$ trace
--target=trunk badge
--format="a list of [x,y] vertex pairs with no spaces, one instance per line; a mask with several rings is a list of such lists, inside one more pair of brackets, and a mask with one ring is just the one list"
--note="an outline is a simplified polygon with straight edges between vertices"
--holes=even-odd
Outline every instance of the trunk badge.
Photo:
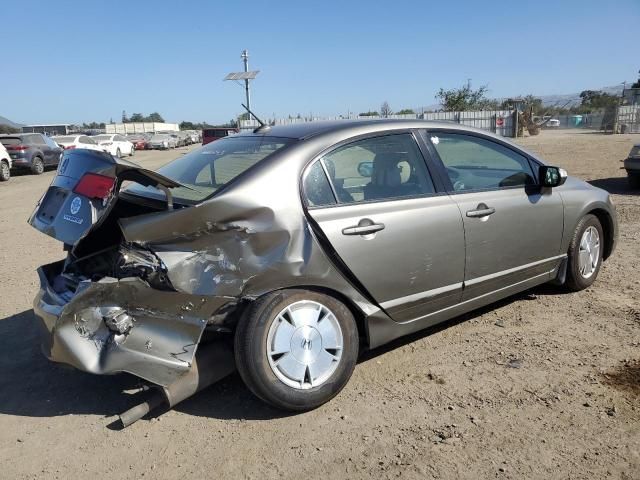
[[79,196],[78,198],[77,195],[72,201],[70,205],[70,211],[72,215],[76,215],[79,211],[81,207],[82,203],[82,201]]

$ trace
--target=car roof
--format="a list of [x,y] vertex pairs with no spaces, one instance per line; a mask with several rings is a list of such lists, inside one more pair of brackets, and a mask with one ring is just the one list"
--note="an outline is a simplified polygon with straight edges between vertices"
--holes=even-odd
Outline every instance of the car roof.
[[283,125],[272,126],[267,129],[239,133],[242,135],[259,135],[290,138],[301,140],[324,134],[342,132],[346,134],[351,130],[360,132],[363,127],[371,127],[370,132],[398,129],[414,129],[443,128],[468,131],[474,131],[486,134],[491,132],[467,126],[445,121],[435,121],[395,119],[367,119],[349,120],[305,122]]

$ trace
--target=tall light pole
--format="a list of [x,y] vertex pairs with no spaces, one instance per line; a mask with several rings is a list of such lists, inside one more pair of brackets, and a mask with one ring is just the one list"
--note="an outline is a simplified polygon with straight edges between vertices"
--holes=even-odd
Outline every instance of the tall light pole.
[[[249,78],[244,78],[245,85],[246,105],[249,111],[251,108],[250,101],[250,97]],[[244,65],[244,72],[246,73],[249,71],[248,66],[248,61],[249,57],[248,50],[244,49],[241,55]],[[249,119],[251,119],[251,114],[249,114]]]
[[[243,61],[244,67],[244,72],[233,72],[228,74],[224,79],[224,81],[231,80],[236,81],[236,83],[240,84],[239,81],[244,79],[244,85],[246,100],[246,106],[249,110],[251,109],[250,102],[250,81],[256,78],[256,77],[260,70],[253,71],[249,71],[249,67],[248,62],[249,54],[247,49],[242,51],[241,57]],[[249,112],[249,120],[251,120],[253,116]]]

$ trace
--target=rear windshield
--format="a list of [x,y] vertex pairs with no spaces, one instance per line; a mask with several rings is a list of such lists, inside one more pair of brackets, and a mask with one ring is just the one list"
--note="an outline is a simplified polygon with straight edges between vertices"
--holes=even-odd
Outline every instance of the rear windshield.
[[98,142],[100,141],[111,140],[112,136],[110,135],[99,135],[91,137],[94,141]]
[[[268,156],[282,148],[293,140],[285,138],[256,136],[229,137],[201,147],[173,161],[157,170],[161,174],[186,186],[171,189],[175,201],[187,203],[197,203],[209,197],[217,190]],[[143,187],[135,183],[127,188],[125,192],[138,195],[164,199],[165,194],[152,187]]]
[[53,140],[58,143],[71,143],[75,142],[76,137],[74,136],[63,136],[59,137],[53,137]]
[[205,130],[204,132],[204,136],[207,137],[212,137],[221,138],[229,135],[229,131],[226,129],[218,129],[214,130]]
[[4,145],[16,145],[22,143],[22,141],[20,138],[12,137],[0,137],[0,142]]

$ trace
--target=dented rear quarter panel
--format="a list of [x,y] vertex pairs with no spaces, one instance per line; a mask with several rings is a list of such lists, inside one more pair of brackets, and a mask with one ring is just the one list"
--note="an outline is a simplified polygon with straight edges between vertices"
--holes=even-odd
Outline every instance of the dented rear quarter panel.
[[308,160],[325,142],[307,142],[293,145],[274,155],[239,177],[223,191],[199,205],[169,212],[159,212],[119,220],[125,240],[151,249],[166,265],[170,281],[176,290],[187,294],[255,298],[274,290],[296,287],[319,287],[339,292],[353,301],[357,308],[367,315],[380,311],[363,292],[353,285],[341,269],[328,255],[308,220],[300,197],[300,178]]

